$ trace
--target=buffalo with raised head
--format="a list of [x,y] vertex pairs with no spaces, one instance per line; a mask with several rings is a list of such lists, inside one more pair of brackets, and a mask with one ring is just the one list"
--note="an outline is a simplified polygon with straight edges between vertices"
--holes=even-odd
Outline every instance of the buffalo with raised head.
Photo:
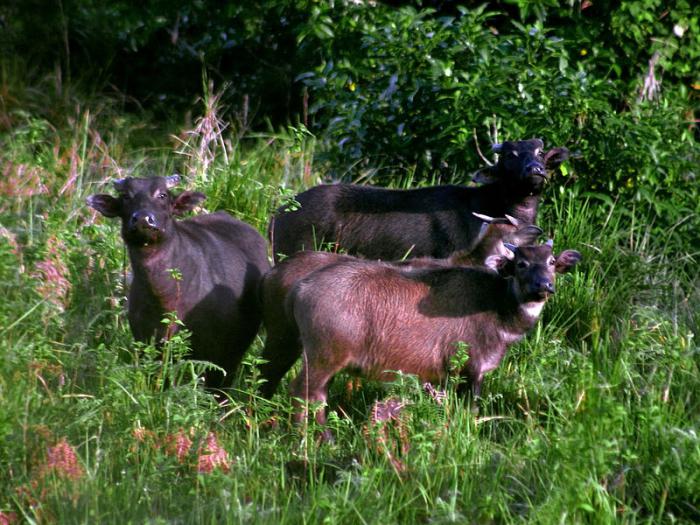
[[269,230],[275,261],[301,250],[314,250],[325,244],[331,244],[339,251],[371,259],[396,260],[406,257],[427,256],[444,259],[456,251],[472,248],[478,237],[482,223],[472,212],[495,217],[512,216],[523,224],[535,224],[540,197],[549,172],[569,157],[566,148],[555,148],[545,151],[542,139],[530,139],[499,144],[492,147],[500,155],[497,164],[480,170],[474,180],[483,184],[477,187],[448,185],[402,190],[347,184],[319,185],[297,195],[294,210],[284,206],[277,210],[270,223]]

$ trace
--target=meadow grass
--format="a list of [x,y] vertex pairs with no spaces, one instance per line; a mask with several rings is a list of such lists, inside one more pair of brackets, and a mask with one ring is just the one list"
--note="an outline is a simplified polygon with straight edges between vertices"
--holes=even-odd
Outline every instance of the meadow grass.
[[[206,210],[224,209],[253,225],[264,235],[271,212],[299,191],[322,181],[313,164],[314,138],[301,126],[272,134],[241,134],[218,117],[217,97],[208,96],[192,129],[146,147],[133,147],[128,139],[130,128],[142,125],[78,107],[62,128],[44,118],[21,114],[2,140],[3,180],[0,184],[0,295],[0,510],[2,519],[40,523],[613,523],[693,522],[700,519],[700,355],[697,342],[697,255],[689,244],[651,234],[648,210],[553,184],[547,194],[539,222],[559,248],[578,248],[585,258],[574,273],[562,276],[538,326],[485,381],[480,413],[476,417],[450,381],[445,398],[438,401],[411,376],[401,376],[391,385],[365,383],[359,391],[348,390],[348,377],[340,375],[331,386],[329,423],[336,442],[320,445],[314,423],[298,428],[290,424],[292,408],[286,392],[288,377],[270,402],[255,395],[264,331],[255,341],[223,406],[192,377],[209,365],[182,360],[187,351],[186,334],[169,342],[163,351],[133,341],[125,320],[126,257],[116,224],[97,215],[84,204],[88,194],[109,189],[114,176],[183,173],[187,186],[207,193]],[[403,404],[400,415],[382,421],[374,402]]]

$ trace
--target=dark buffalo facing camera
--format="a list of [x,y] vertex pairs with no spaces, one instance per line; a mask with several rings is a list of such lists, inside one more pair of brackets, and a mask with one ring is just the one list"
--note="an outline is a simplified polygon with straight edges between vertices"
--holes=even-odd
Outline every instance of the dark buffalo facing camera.
[[[484,375],[498,366],[509,346],[518,341],[534,326],[548,297],[554,292],[555,274],[566,272],[578,263],[581,257],[578,251],[567,250],[557,255],[553,254],[551,243],[540,245],[514,248],[514,257],[493,256],[490,263],[497,271],[474,267],[421,268],[406,270],[383,262],[345,259],[324,267],[297,281],[288,295],[286,308],[293,317],[303,346],[302,370],[290,386],[291,396],[314,402],[326,402],[328,383],[341,369],[377,379],[391,379],[394,370],[414,374],[424,381],[442,382],[448,373],[451,357],[457,352],[460,341],[467,344],[468,359],[461,372],[475,395],[479,395]],[[321,410],[316,417],[321,424],[326,419]],[[303,418],[303,409],[297,416]]]
[[167,313],[174,312],[191,332],[192,358],[211,362],[226,370],[226,376],[217,371],[208,371],[205,378],[207,386],[215,388],[228,386],[234,372],[260,327],[260,313],[257,298],[258,283],[268,268],[266,242],[255,229],[223,212],[205,214],[182,220],[175,219],[191,210],[206,198],[199,192],[185,191],[176,195],[170,191],[179,181],[179,176],[166,177],[128,178],[113,181],[118,196],[99,194],[88,197],[88,204],[104,216],[121,219],[122,235],[128,250],[133,276],[128,299],[128,319],[134,336],[138,341],[159,340],[172,336],[177,325],[166,326],[161,321]]
[[[262,356],[265,361],[261,368],[261,374],[264,381],[260,392],[266,397],[272,396],[282,378],[298,359],[302,352],[298,329],[292,315],[284,307],[290,291],[297,282],[317,270],[335,263],[358,261],[354,257],[337,253],[314,251],[299,252],[279,263],[263,278],[260,291],[263,313],[263,321],[267,334]],[[483,222],[480,235],[473,249],[457,251],[445,260],[425,257],[391,263],[398,269],[408,271],[420,268],[445,268],[459,266],[482,266],[490,263],[493,258],[505,255],[512,257],[512,252],[504,243],[510,245],[533,244],[542,232],[537,226],[531,225],[520,226],[516,220],[510,217],[503,219],[477,215]]]
[[474,179],[483,185],[476,187],[450,185],[404,190],[396,190],[348,184],[337,184],[316,186],[296,196],[297,209],[279,208],[273,218],[269,229],[275,260],[302,250],[314,250],[326,242],[347,253],[373,259],[396,260],[406,256],[445,258],[457,250],[471,249],[479,236],[481,221],[471,213],[476,212],[494,217],[512,216],[523,224],[534,224],[541,193],[549,172],[569,157],[566,148],[556,148],[546,151],[540,138],[493,145],[493,150],[499,153],[499,160],[495,165],[482,169]]

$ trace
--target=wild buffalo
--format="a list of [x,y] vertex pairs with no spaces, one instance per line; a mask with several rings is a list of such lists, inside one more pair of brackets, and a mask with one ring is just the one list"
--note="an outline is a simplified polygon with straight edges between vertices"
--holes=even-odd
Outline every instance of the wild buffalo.
[[243,355],[258,331],[261,316],[257,299],[257,288],[262,277],[269,267],[265,240],[255,229],[223,212],[204,214],[178,221],[174,219],[191,210],[206,198],[199,192],[185,191],[176,196],[170,190],[180,181],[178,176],[143,178],[125,178],[114,181],[117,197],[106,194],[91,195],[87,204],[106,217],[121,218],[123,240],[127,247],[133,275],[128,298],[128,319],[135,338],[140,341],[161,340],[172,335],[176,325],[166,326],[161,321],[167,313],[174,312],[191,332],[192,358],[213,362],[226,371],[226,376],[217,371],[207,371],[205,379],[207,386],[214,388],[227,387]]
[[484,184],[476,187],[450,185],[404,190],[398,190],[348,184],[319,185],[299,194],[293,207],[284,206],[278,209],[271,221],[269,229],[275,261],[301,250],[313,250],[327,242],[347,253],[372,259],[397,260],[407,256],[445,258],[457,250],[472,248],[478,236],[482,222],[473,216],[472,211],[495,217],[512,216],[525,225],[535,223],[539,199],[549,170],[556,168],[568,157],[568,149],[556,148],[544,152],[542,139],[531,139],[494,145],[492,149],[500,154],[497,164],[480,170],[474,180]]
[[[554,293],[555,273],[568,272],[582,257],[571,249],[554,256],[550,242],[540,245],[514,248],[513,260],[500,256],[491,260],[498,268],[498,273],[481,268],[453,267],[402,271],[386,263],[359,260],[343,261],[322,268],[297,282],[290,293],[287,305],[298,327],[303,347],[302,371],[290,384],[291,396],[313,402],[326,402],[328,382],[338,371],[345,370],[378,379],[389,379],[395,370],[418,375],[422,381],[439,382],[445,379],[451,359],[461,342],[468,344],[468,360],[460,372],[468,381],[474,394],[479,396],[484,374],[498,366],[508,346],[520,340],[536,323],[547,298]],[[325,416],[321,410],[316,416],[319,423],[325,423]]]
[[[302,251],[279,263],[264,277],[261,286],[261,299],[263,310],[263,323],[266,329],[266,339],[262,357],[266,361],[261,368],[261,374],[265,382],[260,389],[264,397],[272,397],[281,379],[298,359],[301,354],[301,343],[295,321],[285,309],[285,301],[294,284],[314,271],[337,262],[350,262],[358,260],[351,256],[328,252]],[[505,248],[504,241],[516,245],[532,244],[543,231],[535,225],[520,226],[514,218],[496,219],[481,215],[477,217],[483,221],[480,234],[476,244],[471,250],[459,250],[446,259],[436,259],[427,257],[392,263],[395,266],[406,271],[418,268],[434,268],[456,266],[484,265],[490,257],[502,255],[512,255],[511,251]]]

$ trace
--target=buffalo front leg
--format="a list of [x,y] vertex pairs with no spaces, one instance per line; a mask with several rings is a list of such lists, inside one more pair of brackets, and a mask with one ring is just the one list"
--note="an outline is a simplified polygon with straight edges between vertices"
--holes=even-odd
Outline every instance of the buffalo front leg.
[[462,371],[462,376],[467,380],[460,384],[457,391],[459,395],[466,398],[471,393],[471,412],[478,416],[481,391],[485,373],[479,369],[475,369],[469,366]]

